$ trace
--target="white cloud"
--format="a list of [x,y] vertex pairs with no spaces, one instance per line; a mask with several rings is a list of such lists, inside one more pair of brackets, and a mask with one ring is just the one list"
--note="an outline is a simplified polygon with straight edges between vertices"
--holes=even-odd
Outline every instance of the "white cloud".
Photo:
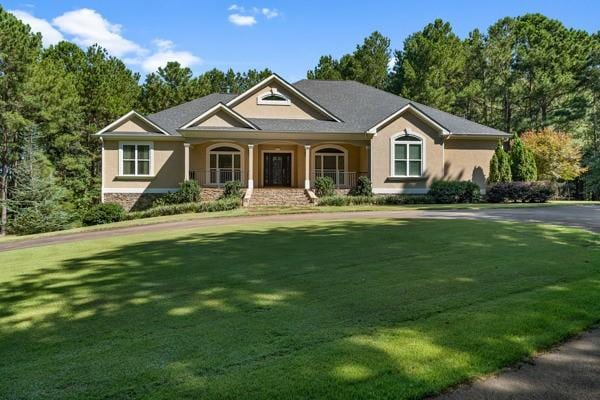
[[42,38],[43,44],[46,47],[57,43],[64,39],[62,34],[50,24],[47,20],[35,17],[29,13],[25,11],[19,10],[10,10],[9,12],[11,13],[25,24],[28,24],[33,32],[38,32],[42,34]]
[[198,64],[202,62],[201,58],[198,57],[187,51],[177,51],[173,50],[174,44],[172,41],[164,39],[155,39],[153,42],[156,46],[158,50],[149,56],[137,61],[130,60],[130,63],[140,63],[145,72],[151,72],[156,71],[159,67],[163,67],[170,61],[178,61],[182,66],[187,67]]
[[147,52],[143,47],[132,41],[125,38],[121,35],[121,25],[111,23],[95,10],[85,8],[67,12],[53,19],[53,24],[59,28],[62,32],[73,36],[72,40],[76,43],[82,46],[90,46],[96,43],[105,48],[112,54],[118,57],[133,53],[141,56]]
[[267,19],[271,19],[276,17],[279,16],[279,12],[276,9],[262,8],[261,12]]
[[231,11],[245,12],[245,8],[236,4],[233,4],[229,6],[228,10]]
[[250,15],[241,15],[236,13],[235,14],[231,14],[228,18],[229,22],[235,25],[240,26],[251,26],[256,24],[257,22],[255,17]]
[[394,67],[396,63],[396,57],[395,55],[391,55],[388,62],[387,66],[388,70],[393,70]]

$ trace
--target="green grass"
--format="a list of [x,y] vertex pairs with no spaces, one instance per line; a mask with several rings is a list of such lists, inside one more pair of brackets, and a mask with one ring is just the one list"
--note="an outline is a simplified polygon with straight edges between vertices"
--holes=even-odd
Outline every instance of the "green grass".
[[411,399],[431,394],[462,381],[487,374],[560,341],[600,320],[600,236],[582,230],[541,225],[458,220],[356,220],[349,222],[300,222],[172,231],[102,239],[0,253],[0,392],[3,399],[29,398],[78,399],[171,399],[380,398]]
[[335,212],[374,211],[430,210],[442,210],[457,209],[468,210],[507,208],[524,208],[574,205],[600,205],[600,202],[588,201],[552,201],[544,204],[530,203],[488,203],[466,204],[426,204],[404,205],[364,205],[315,207],[315,206],[241,208],[229,211],[204,213],[192,213],[155,217],[87,227],[79,227],[62,231],[22,236],[8,235],[0,238],[0,243],[4,242],[36,238],[91,231],[99,231],[116,228],[147,225],[159,223],[184,221],[194,219],[262,215],[274,215],[289,214]]

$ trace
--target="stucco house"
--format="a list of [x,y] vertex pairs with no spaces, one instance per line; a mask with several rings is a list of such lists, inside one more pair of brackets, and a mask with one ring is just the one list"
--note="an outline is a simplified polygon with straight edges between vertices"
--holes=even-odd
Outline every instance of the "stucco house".
[[353,81],[302,80],[292,84],[274,74],[241,94],[213,94],[146,116],[132,110],[97,133],[102,142],[102,201],[122,203],[126,208],[143,206],[157,196],[176,189],[179,183],[187,179],[195,179],[202,185],[205,199],[218,197],[226,180],[240,180],[246,189],[245,203],[250,205],[282,203],[309,203],[315,177],[330,176],[341,192],[353,187],[358,176],[365,175],[371,179],[374,192],[380,194],[424,194],[434,180],[445,179],[472,180],[483,187],[487,177],[490,160],[497,142],[508,138],[509,134]]

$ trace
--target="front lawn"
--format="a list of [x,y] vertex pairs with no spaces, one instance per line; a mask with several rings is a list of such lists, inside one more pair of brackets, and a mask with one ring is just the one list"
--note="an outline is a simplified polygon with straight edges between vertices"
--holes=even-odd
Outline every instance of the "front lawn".
[[110,238],[0,253],[0,398],[79,399],[148,398],[152,399],[419,398],[465,380],[492,372],[600,321],[600,236],[582,230],[527,224],[454,220],[368,220],[255,224],[245,226],[173,231]]

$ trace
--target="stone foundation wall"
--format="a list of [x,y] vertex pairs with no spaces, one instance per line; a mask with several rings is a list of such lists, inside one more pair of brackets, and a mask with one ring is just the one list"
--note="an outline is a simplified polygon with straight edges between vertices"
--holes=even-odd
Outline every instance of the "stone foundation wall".
[[220,188],[208,188],[204,187],[201,191],[201,201],[212,201],[217,200],[223,195],[224,189]]
[[351,189],[334,189],[335,193],[335,195],[341,196],[345,196],[349,194],[350,190]]
[[141,210],[149,207],[155,199],[162,196],[164,194],[148,193],[104,193],[104,203],[114,203],[119,204],[127,211],[132,211]]

